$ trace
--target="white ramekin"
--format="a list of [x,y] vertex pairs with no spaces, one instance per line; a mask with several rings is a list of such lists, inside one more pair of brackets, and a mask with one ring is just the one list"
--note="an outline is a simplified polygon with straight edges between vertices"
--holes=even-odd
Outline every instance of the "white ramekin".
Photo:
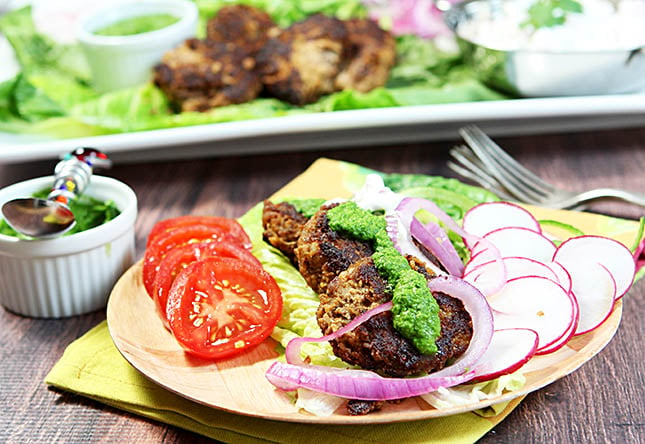
[[[195,3],[185,0],[145,0],[135,2],[131,1],[112,4],[94,11],[80,18],[76,30],[76,36],[84,52],[90,67],[94,86],[100,93],[139,85],[151,80],[151,68],[159,62],[165,52],[177,46],[186,39],[195,35],[198,21],[198,12]],[[93,34],[96,30],[124,19],[158,13],[168,13],[180,18],[176,23],[158,30],[140,34],[124,36],[104,36]]]
[[[87,313],[105,307],[109,293],[118,278],[133,263],[135,255],[134,225],[137,217],[137,197],[129,186],[115,179],[94,175],[84,193],[100,200],[113,200],[121,212],[116,218],[95,228],[70,235],[46,240],[24,240],[0,234],[0,304],[12,312],[32,317],[59,318]],[[17,197],[28,197],[34,192],[52,185],[54,177],[42,177],[15,184],[0,190],[0,204]]]

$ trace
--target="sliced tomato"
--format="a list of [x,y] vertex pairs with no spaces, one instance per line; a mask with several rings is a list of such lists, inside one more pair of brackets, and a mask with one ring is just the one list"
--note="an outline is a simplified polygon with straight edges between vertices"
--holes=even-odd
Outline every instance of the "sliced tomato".
[[154,297],[154,282],[158,267],[160,262],[171,250],[188,244],[225,239],[231,239],[227,231],[220,227],[201,225],[186,226],[178,227],[159,236],[152,243],[147,246],[143,263],[143,280],[144,286],[150,297]]
[[252,246],[251,240],[240,224],[234,219],[224,217],[212,216],[200,216],[188,215],[167,219],[157,222],[149,234],[147,242],[148,247],[159,238],[172,231],[179,228],[201,226],[207,226],[216,228],[224,231],[239,241],[242,246],[250,250]]
[[157,303],[159,309],[163,319],[166,320],[166,308],[169,292],[172,284],[179,272],[194,262],[211,256],[234,258],[244,261],[261,269],[262,266],[260,262],[251,252],[228,239],[218,239],[210,242],[190,243],[170,250],[161,260],[158,265],[154,280],[154,285],[153,298]]
[[273,277],[262,269],[239,259],[211,257],[192,263],[178,274],[170,290],[167,307],[167,312],[170,329],[180,344],[191,354],[210,359],[222,359],[242,352],[260,343],[269,336],[281,316],[282,310],[282,299],[280,290]]

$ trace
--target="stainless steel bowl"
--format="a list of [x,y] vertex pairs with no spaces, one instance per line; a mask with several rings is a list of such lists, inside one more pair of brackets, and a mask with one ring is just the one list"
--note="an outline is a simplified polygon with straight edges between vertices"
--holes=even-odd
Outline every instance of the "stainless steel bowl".
[[522,0],[468,0],[453,6],[444,13],[445,22],[454,33],[466,60],[473,68],[484,83],[512,94],[528,97],[599,95],[629,93],[645,91],[645,46],[616,50],[579,51],[533,50],[526,49],[510,50],[503,50],[487,47],[466,38],[460,34],[460,28],[466,23],[477,19],[488,14],[500,14],[504,8],[526,8],[529,2]]

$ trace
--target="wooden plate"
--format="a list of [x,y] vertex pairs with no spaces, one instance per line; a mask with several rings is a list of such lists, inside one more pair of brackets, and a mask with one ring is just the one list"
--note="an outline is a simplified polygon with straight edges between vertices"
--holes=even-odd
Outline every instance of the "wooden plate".
[[622,302],[618,302],[610,318],[596,330],[576,338],[554,354],[532,358],[525,366],[526,385],[520,390],[507,393],[493,399],[448,409],[435,409],[419,398],[410,399],[398,404],[386,404],[382,411],[363,416],[348,416],[342,405],[331,417],[318,417],[296,410],[291,397],[275,389],[264,376],[265,371],[278,355],[275,351],[277,343],[269,340],[244,355],[218,363],[194,358],[186,354],[162,323],[154,303],[144,289],[141,276],[142,265],[140,261],[127,271],[116,284],[110,297],[107,310],[108,327],[114,343],[126,360],[147,377],[172,392],[199,403],[234,413],[276,420],[307,423],[358,424],[417,420],[455,414],[480,408],[512,399],[540,388],[572,372],[596,354],[610,341],[618,327],[622,311]]
[[[292,397],[275,389],[264,376],[266,370],[277,357],[275,341],[269,340],[244,355],[218,363],[193,358],[185,353],[162,323],[155,306],[143,287],[141,275],[142,266],[140,261],[127,271],[116,284],[108,302],[107,315],[108,327],[115,344],[125,358],[138,370],[153,381],[179,395],[205,405],[239,414],[276,420],[307,423],[360,424],[417,420],[456,414],[481,408],[513,399],[541,388],[572,372],[599,352],[611,339],[619,326],[622,310],[622,301],[617,303],[612,314],[598,329],[574,339],[557,352],[545,356],[533,357],[523,368],[527,383],[521,390],[507,393],[493,399],[447,409],[436,409],[419,398],[408,399],[399,404],[386,404],[383,410],[364,416],[348,416],[343,405],[330,417],[317,417],[296,409]],[[362,181],[365,171],[356,165],[321,159],[273,196],[312,197],[327,198],[349,196]],[[577,226],[587,233],[609,235],[626,243],[634,237],[638,224],[586,213],[567,212],[532,208],[531,211],[542,219],[555,219]]]

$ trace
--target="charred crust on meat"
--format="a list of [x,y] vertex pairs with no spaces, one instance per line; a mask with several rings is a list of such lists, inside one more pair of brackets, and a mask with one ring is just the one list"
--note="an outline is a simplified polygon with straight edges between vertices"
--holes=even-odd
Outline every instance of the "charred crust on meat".
[[320,14],[315,14],[302,21],[294,24],[268,40],[265,46],[257,54],[258,66],[264,86],[271,95],[296,105],[304,105],[316,101],[323,95],[336,91],[335,79],[340,71],[347,44],[347,32],[344,24],[341,20]]
[[265,11],[248,5],[225,5],[207,23],[205,40],[191,39],[165,54],[162,61],[155,69],[154,83],[165,93],[177,111],[205,111],[214,107],[243,103],[253,100],[263,91],[272,96],[298,106],[317,101],[321,96],[345,89],[353,89],[363,93],[385,84],[396,57],[395,41],[392,35],[378,26],[375,22],[365,19],[342,20],[321,14],[315,14],[284,29],[279,28]]
[[323,208],[307,221],[303,228],[296,247],[295,252],[299,271],[309,286],[319,294],[325,293],[327,285],[333,279],[352,264],[362,258],[372,256],[373,250],[368,243],[346,238],[329,228],[326,211],[333,206],[328,206]]
[[381,410],[384,405],[385,405],[385,401],[356,400],[348,400],[346,405],[347,413],[353,416],[365,415],[377,411]]
[[207,23],[206,31],[208,40],[227,43],[232,43],[237,47],[246,49],[249,54],[255,54],[258,50],[262,48],[268,39],[271,31],[276,25],[269,15],[264,10],[246,5],[228,5],[221,8]]

